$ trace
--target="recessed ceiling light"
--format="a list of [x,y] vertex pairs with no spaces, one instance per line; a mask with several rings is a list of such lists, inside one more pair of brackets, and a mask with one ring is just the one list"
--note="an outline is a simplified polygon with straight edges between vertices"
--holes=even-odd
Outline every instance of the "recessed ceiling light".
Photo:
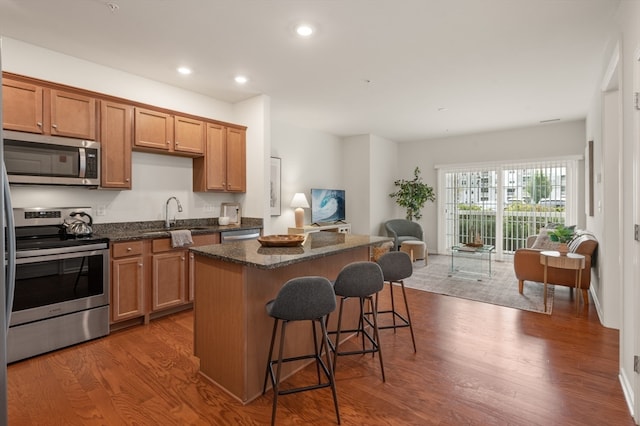
[[119,9],[119,5],[115,3],[111,2],[107,2],[106,5],[110,10],[112,13],[116,13]]
[[248,79],[247,77],[240,75],[239,75],[234,78],[235,82],[239,84],[243,84],[247,83]]
[[299,36],[304,37],[308,37],[312,35],[314,31],[314,30],[310,25],[306,24],[302,24],[296,27],[296,32]]
[[190,68],[186,67],[181,67],[177,68],[177,70],[180,74],[184,75],[188,75],[192,73],[192,71]]

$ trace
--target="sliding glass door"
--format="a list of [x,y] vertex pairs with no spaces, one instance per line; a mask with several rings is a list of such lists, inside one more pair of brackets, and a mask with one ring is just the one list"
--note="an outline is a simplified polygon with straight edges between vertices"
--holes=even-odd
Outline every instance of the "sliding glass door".
[[541,227],[549,223],[575,224],[577,208],[577,170],[578,158],[567,158],[516,163],[442,166],[438,168],[439,196],[439,253],[448,253],[452,246],[478,241],[495,246],[498,260],[512,253],[518,248],[525,247],[528,236],[536,234]]

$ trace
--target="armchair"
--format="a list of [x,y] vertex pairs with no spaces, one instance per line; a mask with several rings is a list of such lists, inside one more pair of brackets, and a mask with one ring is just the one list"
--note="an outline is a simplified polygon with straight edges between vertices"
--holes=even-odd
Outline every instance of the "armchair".
[[388,236],[394,238],[394,250],[398,251],[403,241],[412,240],[423,241],[423,231],[421,226],[419,223],[403,219],[393,219],[385,222],[385,227]]
[[[539,236],[534,235],[527,238],[527,248],[521,248],[516,250],[514,257],[514,271],[519,283],[519,293],[523,295],[524,285],[524,281],[544,282],[544,267],[540,261],[540,251],[550,248],[543,247],[539,248],[535,244]],[[585,268],[582,274],[582,279],[579,285],[585,304],[588,300],[588,291],[590,287],[591,277],[591,268],[594,263],[594,259],[598,245],[598,241],[593,235],[586,231],[576,231],[576,235],[573,240],[569,243],[569,251],[573,253],[581,254],[585,256]],[[575,271],[550,267],[548,269],[548,284],[568,286],[572,289],[575,285]]]

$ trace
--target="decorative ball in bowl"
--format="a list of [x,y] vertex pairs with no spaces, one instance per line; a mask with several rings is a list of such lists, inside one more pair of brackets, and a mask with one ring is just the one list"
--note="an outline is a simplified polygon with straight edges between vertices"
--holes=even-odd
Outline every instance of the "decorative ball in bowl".
[[230,221],[230,218],[227,216],[222,216],[218,218],[218,224],[224,226],[229,225]]

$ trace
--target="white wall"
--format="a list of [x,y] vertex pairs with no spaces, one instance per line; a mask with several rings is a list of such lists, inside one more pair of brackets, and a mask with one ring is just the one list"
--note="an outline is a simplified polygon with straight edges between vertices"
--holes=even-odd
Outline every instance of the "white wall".
[[[199,218],[219,216],[220,204],[224,202],[239,202],[247,204],[243,211],[244,216],[263,217],[262,201],[265,159],[264,149],[268,149],[269,99],[261,96],[235,105],[222,102],[212,98],[146,79],[8,38],[3,38],[3,70],[54,82],[205,117],[248,126],[247,139],[247,188],[253,193],[251,200],[245,199],[244,195],[197,193],[192,192],[191,160],[186,158],[140,153],[133,153],[133,182],[131,191],[94,190],[58,187],[12,187],[12,198],[16,207],[75,205],[89,206],[94,208],[95,221],[99,223],[164,219],[164,208],[166,200],[171,196],[177,196],[185,209],[177,218]],[[106,208],[106,216],[95,216],[99,207]]]
[[[614,296],[619,298],[618,312],[608,312],[607,294],[609,283],[603,280],[601,288],[597,289],[596,297],[603,297],[600,308],[605,310],[601,315],[606,322],[611,323],[610,316],[620,322],[620,380],[629,405],[638,423],[640,410],[640,378],[633,370],[634,355],[640,353],[640,313],[638,308],[640,301],[640,291],[637,284],[640,273],[640,247],[633,237],[634,224],[640,223],[639,178],[640,174],[640,113],[634,107],[633,93],[640,91],[640,65],[638,61],[640,54],[640,1],[622,0],[618,15],[618,27],[611,37],[610,47],[602,55],[602,73],[605,77],[617,44],[620,48],[619,89],[621,99],[618,106],[623,114],[620,129],[612,129],[609,116],[615,109],[615,99],[602,95],[603,87],[594,88],[595,93],[587,119],[588,137],[599,143],[599,148],[595,151],[601,156],[597,170],[602,171],[602,181],[597,187],[604,209],[589,220],[603,232],[603,246],[598,256],[605,256],[609,265],[619,268],[618,273],[621,278],[620,296]],[[617,181],[622,189],[618,200],[609,201],[611,196],[609,192]],[[622,141],[621,147],[615,137],[615,130],[621,131]],[[614,245],[618,250],[610,250]]]
[[[571,155],[584,155],[586,141],[584,120],[577,120],[516,129],[459,136],[400,144],[398,151],[398,178],[412,179],[415,166],[420,167],[422,179],[426,183],[437,189],[437,172],[433,166],[439,165],[497,161],[509,161],[523,159],[532,159]],[[428,250],[435,253],[437,248],[437,213],[438,203],[426,203],[420,223],[424,229]],[[581,208],[578,225],[584,227],[585,219]],[[579,205],[583,205],[584,198],[580,195]],[[581,185],[579,194],[585,193]]]
[[370,157],[371,159],[370,135],[359,135],[346,138],[343,141],[343,155],[345,167],[344,167],[346,206],[347,215],[351,224],[351,232],[357,234],[369,234],[371,227],[369,214],[371,201],[370,192],[370,183],[369,179],[371,172]]
[[[342,144],[337,136],[280,122],[271,122],[271,156],[281,158],[281,216],[265,216],[265,232],[269,221],[269,234],[276,234],[287,233],[287,228],[295,226],[294,212],[290,205],[293,195],[298,192],[305,193],[310,204],[310,188],[324,188],[339,189],[344,188]],[[305,224],[309,224],[311,217],[310,209],[305,209]],[[347,206],[347,221],[353,220]]]
[[369,233],[373,235],[387,235],[383,225],[385,221],[394,218],[404,217],[404,212],[398,214],[398,207],[393,199],[388,196],[397,189],[392,183],[397,179],[398,169],[398,144],[392,141],[373,135],[372,134],[371,139],[372,154],[370,159],[371,171],[369,178],[370,186],[370,205],[369,220],[370,224]]
[[605,255],[597,256],[595,273],[592,277],[591,291],[596,309],[603,325],[619,329],[621,321],[621,277],[622,263],[620,247],[622,242],[623,206],[623,185],[622,176],[623,170],[621,96],[620,90],[621,80],[620,42],[615,36],[603,57],[602,72],[602,84],[594,90],[593,100],[590,106],[586,122],[587,140],[594,141],[594,215],[586,217],[588,228],[598,237],[599,245],[598,252]]
[[[234,115],[237,122],[241,122],[247,127],[246,138],[246,175],[247,181],[246,194],[236,195],[237,201],[241,203],[243,210],[241,216],[257,218],[269,217],[269,181],[268,177],[269,171],[268,162],[271,142],[270,125],[270,100],[268,96],[260,95],[234,105]],[[268,230],[265,223],[265,230]]]
[[385,221],[398,216],[395,207],[395,202],[388,196],[394,189],[393,182],[396,178],[397,162],[397,147],[396,143],[374,135],[360,135],[344,139],[345,185],[348,190],[347,201],[347,211],[353,213],[351,223],[353,233],[375,235],[387,235],[383,225]]

